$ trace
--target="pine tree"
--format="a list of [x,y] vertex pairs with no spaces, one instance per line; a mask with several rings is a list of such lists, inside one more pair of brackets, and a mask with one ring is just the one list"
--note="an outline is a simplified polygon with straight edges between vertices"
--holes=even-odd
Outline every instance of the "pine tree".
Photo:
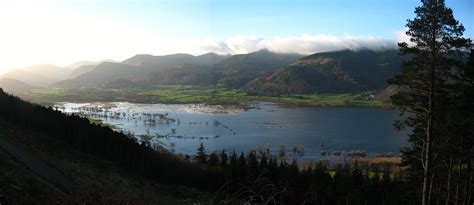
[[264,170],[267,168],[268,164],[268,156],[267,158],[266,154],[262,154],[260,161],[260,162],[259,164],[261,169]]
[[234,184],[237,182],[238,178],[238,164],[237,155],[234,150],[231,156],[230,157],[229,162],[229,166],[231,170],[231,177]]
[[453,68],[460,65],[461,54],[470,47],[470,40],[462,37],[465,28],[453,17],[453,11],[445,6],[444,0],[422,0],[422,5],[415,10],[416,17],[412,20],[408,20],[406,33],[410,38],[411,43],[399,43],[400,52],[410,59],[403,64],[402,73],[394,78],[391,83],[399,88],[397,93],[392,97],[393,103],[403,112],[411,113],[397,126],[405,125],[413,128],[413,132],[410,136],[410,141],[413,149],[405,152],[404,160],[415,170],[419,169],[422,174],[421,182],[422,186],[422,205],[430,204],[432,189],[433,168],[434,158],[439,150],[439,146],[443,136],[443,126],[446,113],[445,106],[449,105],[450,101],[449,95],[454,87],[449,83],[456,82],[453,75]]
[[223,168],[227,168],[228,166],[229,161],[227,153],[226,154],[225,150],[222,150],[222,151],[220,155],[220,166]]
[[202,164],[206,164],[207,162],[207,156],[206,151],[203,145],[203,143],[201,143],[197,150],[198,151],[196,156],[195,158],[198,163]]
[[219,159],[216,153],[214,152],[209,155],[208,166],[213,167],[217,166],[219,163]]
[[242,179],[244,179],[247,175],[248,166],[247,168],[247,162],[245,158],[244,153],[242,152],[238,159],[237,164],[237,168],[238,176]]

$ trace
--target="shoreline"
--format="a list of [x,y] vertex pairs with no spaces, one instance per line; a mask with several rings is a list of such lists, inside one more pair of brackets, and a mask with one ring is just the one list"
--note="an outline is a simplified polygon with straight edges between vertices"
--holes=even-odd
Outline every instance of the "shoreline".
[[255,100],[244,101],[234,102],[219,102],[197,101],[191,101],[187,102],[179,101],[157,100],[148,101],[136,99],[137,100],[129,99],[122,99],[124,100],[116,99],[94,99],[96,100],[89,99],[85,99],[63,98],[55,100],[44,100],[23,95],[20,94],[19,97],[30,102],[41,105],[45,106],[49,106],[60,103],[113,103],[122,102],[140,104],[153,104],[176,105],[193,105],[200,104],[212,106],[212,105],[225,106],[233,106],[238,107],[244,109],[248,109],[252,108],[252,104],[265,103],[274,103],[280,107],[287,108],[363,108],[372,109],[393,110],[397,109],[391,104],[387,103],[381,106],[372,106],[352,104],[313,104],[310,102],[306,103],[296,102],[283,102],[277,99],[273,100],[269,99]]
[[168,87],[150,88],[128,88],[116,89],[94,88],[76,88],[72,89],[54,88],[43,88],[15,94],[23,99],[40,104],[52,104],[60,102],[88,103],[91,102],[125,102],[145,104],[187,104],[226,105],[239,106],[244,108],[254,103],[259,103],[270,102],[278,104],[284,107],[355,107],[385,109],[396,109],[393,105],[385,99],[371,98],[363,98],[357,93],[328,93],[298,94],[274,96],[258,95],[253,95],[239,89],[232,89],[220,87],[203,87],[181,86],[166,86]]

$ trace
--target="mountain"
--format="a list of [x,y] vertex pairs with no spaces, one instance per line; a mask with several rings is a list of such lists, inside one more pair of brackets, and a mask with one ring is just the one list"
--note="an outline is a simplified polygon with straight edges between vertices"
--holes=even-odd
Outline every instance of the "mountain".
[[66,87],[87,87],[102,86],[106,84],[113,85],[112,81],[122,80],[134,82],[140,84],[152,85],[165,84],[207,84],[211,83],[212,79],[211,67],[217,63],[228,58],[230,56],[224,56],[213,53],[208,53],[203,55],[197,56],[186,54],[176,54],[161,56],[156,56],[144,54],[136,55],[119,63],[104,62],[95,66],[85,65],[78,68],[71,73],[72,78],[67,80],[56,83],[55,86]]
[[215,84],[216,80],[216,76],[213,67],[209,66],[195,65],[176,65],[171,67],[154,72],[148,73],[139,77],[134,81],[144,85],[211,85]]
[[43,64],[14,69],[4,74],[0,77],[13,79],[25,82],[34,86],[47,86],[66,79],[74,78],[80,75],[88,72],[93,70],[96,66],[98,64],[102,62],[111,62],[111,60],[105,60],[100,62],[86,61],[79,61],[68,66],[60,67],[55,65],[47,64]]
[[21,81],[9,78],[0,78],[0,88],[2,88],[7,92],[11,93],[24,92],[30,91],[30,90],[35,88],[35,86],[33,86]]
[[178,54],[158,56],[140,54],[118,63],[104,62],[95,66],[87,65],[82,66],[73,71],[70,75],[77,75],[73,78],[53,85],[63,87],[110,87],[114,85],[121,87],[132,87],[142,85],[222,85],[232,88],[245,88],[250,92],[270,95],[292,93],[333,92],[331,93],[354,92],[383,89],[387,86],[386,80],[398,72],[402,59],[396,50],[375,51],[369,50],[362,50],[356,51],[346,50],[333,52],[319,53],[304,57],[298,54],[291,54],[277,53],[266,50],[261,50],[253,53],[229,56],[223,56],[212,53],[196,56],[185,54]]
[[352,50],[344,50],[342,51],[319,53],[305,57],[287,66],[272,72],[266,73],[248,83],[245,87],[249,92],[268,95],[289,94],[305,94],[317,92],[326,93],[359,92],[361,91],[383,89],[387,86],[387,80],[399,72],[402,59],[398,54],[397,50],[374,51],[370,50],[350,51]]
[[295,61],[303,56],[299,54],[292,54],[278,53],[272,52],[264,49],[253,53],[236,55],[232,56],[225,60],[221,62],[216,64],[214,68],[218,79],[217,82],[218,84],[222,84],[228,87],[240,88],[250,81],[254,79],[264,72],[272,71],[287,65]]
[[36,65],[23,68],[14,69],[4,74],[0,77],[7,78],[15,79],[26,83],[35,86],[46,86],[67,78],[68,74],[71,73],[69,69],[59,67],[54,65],[45,64],[43,65]]
[[93,67],[79,67],[85,69],[90,69],[90,71],[81,74],[74,78],[62,81],[54,84],[54,86],[65,87],[86,87],[103,86],[105,83],[121,79],[132,79],[142,74],[143,72],[143,68],[133,65],[121,63],[105,62]]
[[188,64],[193,65],[213,65],[219,62],[228,58],[228,56],[224,56],[213,53],[209,53],[198,56],[194,56],[189,54],[183,54],[179,53],[179,54],[166,55],[162,56],[155,56],[146,54],[142,54],[136,55],[126,60],[122,61],[122,63],[127,64],[144,67],[144,68],[148,68],[153,71],[156,71],[160,69],[165,68],[176,65],[184,65]]
[[194,56],[193,56],[189,54],[175,54],[160,56],[155,56],[148,54],[138,54],[134,56],[121,62],[122,63],[137,66],[147,66],[151,67],[153,66],[160,67],[172,65],[178,62],[182,63],[186,63],[191,62]]
[[103,60],[101,61],[79,61],[67,66],[71,71],[68,76],[69,80],[70,78],[74,78],[80,75],[88,72],[94,69],[97,65],[101,63],[108,62],[114,63],[116,61],[110,60]]
[[204,54],[197,56],[197,59],[198,65],[213,65],[223,61],[231,57],[230,55],[219,55],[215,53],[211,52]]
[[68,76],[68,78],[74,78],[81,75],[91,71],[96,68],[97,65],[93,65],[95,64],[91,65],[83,65],[78,67],[71,72]]
[[115,62],[112,60],[103,60],[99,61],[78,61],[67,66],[65,67],[71,70],[74,70],[82,66],[89,65],[95,65],[99,64],[103,62]]
[[[195,57],[190,55],[181,54],[172,56],[175,58],[180,58],[182,63],[162,69],[157,69],[153,72],[148,73],[134,80],[143,84],[162,85],[176,84],[197,85],[210,85],[221,84],[228,87],[239,88],[251,80],[257,77],[262,73],[274,70],[290,63],[303,56],[296,54],[284,54],[271,52],[267,50],[261,50],[253,53],[230,56],[220,56],[214,53],[210,53]],[[146,64],[151,65],[151,56],[136,56],[135,61],[139,58],[143,65]]]

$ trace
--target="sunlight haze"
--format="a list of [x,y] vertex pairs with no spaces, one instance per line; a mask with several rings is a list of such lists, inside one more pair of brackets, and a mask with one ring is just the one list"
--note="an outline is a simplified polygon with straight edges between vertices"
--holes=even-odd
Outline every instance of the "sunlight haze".
[[0,0],[0,205],[7,204],[244,204],[405,205],[474,205],[474,0]]
[[[120,61],[137,54],[147,54],[158,55],[178,53],[202,54],[208,52],[214,52],[222,54],[234,54],[251,52],[264,48],[278,52],[290,52],[308,54],[325,51],[338,50],[346,48],[353,49],[364,47],[379,49],[394,47],[396,42],[405,39],[403,26],[408,16],[414,15],[409,8],[416,6],[420,2],[407,0],[404,5],[396,5],[399,1],[362,1],[357,5],[341,6],[340,1],[279,1],[275,4],[264,1],[214,1],[210,0],[198,1],[191,0],[165,1],[114,1],[100,0],[78,1],[20,1],[0,1],[0,54],[2,58],[0,65],[0,74],[10,69],[36,64],[53,64],[64,66],[82,60],[98,61],[105,59]],[[468,12],[468,8],[472,6],[472,1],[447,1],[453,9],[456,15],[465,26],[467,36],[472,36],[472,22],[473,14]],[[375,10],[386,9],[383,13]],[[341,13],[335,18],[334,12]],[[381,19],[388,20],[382,24]]]

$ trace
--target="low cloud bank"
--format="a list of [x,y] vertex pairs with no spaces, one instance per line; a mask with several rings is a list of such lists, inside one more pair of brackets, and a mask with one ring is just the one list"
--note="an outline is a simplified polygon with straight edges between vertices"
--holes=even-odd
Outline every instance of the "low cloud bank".
[[253,36],[237,36],[221,41],[212,41],[200,46],[202,50],[222,54],[239,54],[253,52],[262,49],[266,49],[277,52],[286,53],[294,53],[309,54],[347,49],[354,50],[365,49],[380,50],[397,48],[397,42],[407,41],[407,38],[403,31],[396,31],[394,39],[387,39],[371,36],[336,36],[323,34],[315,35],[310,35],[304,34],[300,36],[281,37],[265,38]]

